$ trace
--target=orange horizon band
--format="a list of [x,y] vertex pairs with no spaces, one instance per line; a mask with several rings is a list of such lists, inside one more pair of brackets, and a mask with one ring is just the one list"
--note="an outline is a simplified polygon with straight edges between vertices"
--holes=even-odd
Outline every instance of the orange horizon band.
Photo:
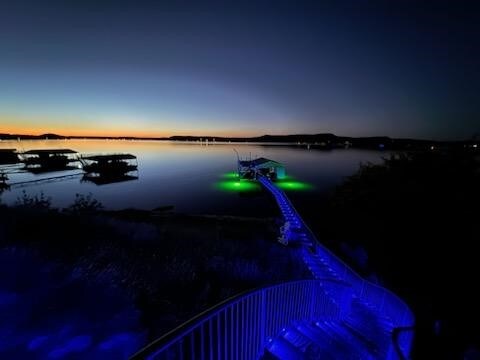
[[259,136],[261,135],[250,133],[224,133],[220,134],[213,131],[204,131],[200,132],[196,131],[180,131],[182,132],[173,131],[168,133],[164,132],[124,131],[97,131],[89,129],[81,129],[72,131],[70,128],[62,129],[58,128],[54,129],[11,127],[0,127],[0,133],[12,135],[30,135],[37,136],[45,134],[54,134],[67,137],[71,136],[86,137],[132,137],[153,138],[157,138],[175,136],[197,136],[240,137],[250,137]]

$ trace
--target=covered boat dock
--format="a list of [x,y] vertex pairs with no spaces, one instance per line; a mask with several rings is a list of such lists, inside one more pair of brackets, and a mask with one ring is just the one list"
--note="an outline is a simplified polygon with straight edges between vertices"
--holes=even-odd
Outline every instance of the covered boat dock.
[[28,171],[39,172],[57,170],[64,170],[68,169],[68,164],[78,161],[78,157],[73,157],[77,152],[70,149],[38,149],[26,151],[20,154],[21,159]]
[[83,156],[80,158],[84,171],[88,173],[95,173],[105,175],[116,175],[125,174],[129,172],[137,170],[138,166],[137,160],[136,156],[129,154],[110,154],[106,155],[101,155]]
[[[96,155],[84,156],[80,158],[85,174],[82,180],[92,182],[98,185],[102,185],[119,182],[134,180],[138,179],[138,165],[136,156],[129,154],[109,154],[107,155]],[[137,172],[137,175],[132,175],[131,172]]]
[[238,171],[240,178],[256,178],[256,174],[259,173],[268,177],[272,179],[282,179],[286,177],[285,169],[284,165],[276,161],[262,157],[251,160],[238,160]]

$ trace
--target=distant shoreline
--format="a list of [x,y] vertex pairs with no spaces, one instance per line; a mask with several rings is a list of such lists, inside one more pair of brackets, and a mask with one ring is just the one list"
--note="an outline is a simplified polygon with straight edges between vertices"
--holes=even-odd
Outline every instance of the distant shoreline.
[[294,145],[309,145],[315,148],[328,149],[349,147],[388,150],[419,150],[439,148],[461,148],[471,146],[476,144],[480,141],[469,140],[461,141],[445,141],[414,139],[398,139],[385,136],[369,137],[352,137],[338,136],[330,133],[320,134],[271,135],[265,135],[257,137],[226,137],[204,136],[182,136],[160,137],[118,137],[96,136],[65,136],[51,133],[39,135],[13,134],[4,134],[0,133],[0,140],[108,140],[158,141],[168,141],[214,143],[252,143]]

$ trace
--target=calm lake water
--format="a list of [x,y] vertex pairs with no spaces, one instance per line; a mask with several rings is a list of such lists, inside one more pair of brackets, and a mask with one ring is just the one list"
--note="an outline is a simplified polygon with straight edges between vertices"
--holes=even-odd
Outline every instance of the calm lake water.
[[[97,185],[82,180],[81,169],[36,175],[22,171],[22,165],[14,167],[10,166],[6,167],[12,187],[0,196],[3,203],[14,204],[24,191],[29,195],[43,194],[50,198],[54,206],[65,207],[73,202],[76,194],[91,194],[108,209],[119,209],[128,208],[151,209],[172,204],[177,212],[240,215],[253,216],[274,214],[275,206],[262,191],[245,191],[231,186],[236,180],[229,177],[229,173],[236,170],[236,156],[234,149],[238,151],[241,157],[266,157],[284,164],[289,178],[286,187],[293,202],[301,207],[309,206],[341,183],[345,177],[353,174],[362,162],[378,163],[385,154],[381,152],[352,149],[338,149],[329,151],[309,150],[304,147],[275,145],[217,143],[208,145],[192,142],[146,141],[68,140],[54,140],[40,141],[0,141],[0,148],[15,148],[20,151],[49,148],[66,148],[75,150],[82,154],[131,153],[138,157],[138,180],[104,185]],[[73,175],[72,177],[58,179],[52,182],[31,182],[64,175]]]

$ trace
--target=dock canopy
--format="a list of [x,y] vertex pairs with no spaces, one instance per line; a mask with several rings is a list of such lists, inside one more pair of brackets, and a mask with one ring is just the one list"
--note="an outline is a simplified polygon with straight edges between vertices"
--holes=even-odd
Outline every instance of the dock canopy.
[[82,156],[82,160],[87,160],[99,162],[102,161],[125,160],[129,160],[136,159],[136,156],[135,156],[131,154],[112,154],[108,155],[100,155],[86,156]]
[[23,154],[30,155],[52,155],[71,154],[76,154],[77,152],[73,150],[69,149],[38,149],[36,150],[29,150],[23,153]]
[[273,166],[273,167],[277,167],[279,166],[284,167],[282,163],[276,162],[276,161],[261,157],[256,159],[250,160],[240,160],[240,165],[246,167],[255,167],[260,168],[258,167],[267,168]]

